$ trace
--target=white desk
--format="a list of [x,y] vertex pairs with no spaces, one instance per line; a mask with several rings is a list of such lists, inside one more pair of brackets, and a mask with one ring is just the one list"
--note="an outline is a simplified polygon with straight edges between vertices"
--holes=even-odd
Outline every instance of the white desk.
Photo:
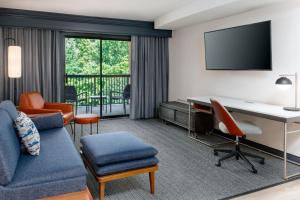
[[[189,114],[191,110],[191,103],[195,103],[206,106],[211,106],[210,99],[216,99],[230,111],[242,113],[273,120],[278,121],[283,123],[284,127],[283,136],[284,136],[283,145],[284,158],[283,174],[283,178],[286,179],[299,175],[300,173],[289,175],[287,175],[287,134],[292,133],[299,132],[300,130],[290,131],[288,133],[287,128],[288,124],[293,123],[300,123],[300,112],[286,111],[280,106],[273,105],[255,102],[251,102],[243,100],[235,99],[226,97],[214,96],[201,96],[199,97],[188,97],[187,100],[189,104]],[[189,124],[188,133],[190,137],[191,135],[190,124],[191,120],[189,115]]]

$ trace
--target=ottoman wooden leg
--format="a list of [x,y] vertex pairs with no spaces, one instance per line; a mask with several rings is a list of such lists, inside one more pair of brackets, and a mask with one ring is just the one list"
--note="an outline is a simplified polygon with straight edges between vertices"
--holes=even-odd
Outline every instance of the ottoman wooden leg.
[[150,187],[150,190],[151,194],[154,194],[155,190],[155,172],[153,171],[154,172],[149,172]]
[[99,200],[104,200],[105,192],[105,183],[99,183]]

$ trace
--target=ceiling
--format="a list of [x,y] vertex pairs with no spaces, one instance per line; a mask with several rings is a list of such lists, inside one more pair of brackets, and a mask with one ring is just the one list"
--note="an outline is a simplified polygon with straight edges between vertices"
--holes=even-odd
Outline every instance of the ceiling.
[[43,11],[71,14],[100,17],[117,18],[148,21],[153,21],[157,18],[173,10],[190,3],[195,0],[0,0],[0,7],[22,9],[28,10]]
[[174,30],[186,26],[199,23],[203,23],[209,21],[233,15],[271,5],[283,2],[298,1],[300,0],[198,0],[190,3],[185,6],[183,6],[155,19],[155,28],[162,29],[169,29]]
[[232,15],[283,1],[294,1],[292,0],[0,0],[0,7],[9,8],[22,9],[27,10],[42,11],[89,16],[115,18],[148,21],[155,21],[155,27],[159,29],[170,29],[174,30],[189,25]]

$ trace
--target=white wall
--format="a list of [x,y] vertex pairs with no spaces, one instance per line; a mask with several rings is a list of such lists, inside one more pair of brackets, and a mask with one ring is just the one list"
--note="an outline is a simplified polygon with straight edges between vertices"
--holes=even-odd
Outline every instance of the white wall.
[[[210,95],[219,95],[286,106],[293,104],[292,89],[288,91],[280,91],[274,84],[279,74],[293,73],[296,72],[300,73],[300,0],[280,4],[221,19],[203,24],[196,25],[173,31],[173,36],[170,42],[170,84],[169,92],[170,100],[185,99],[189,96]],[[204,38],[204,32],[241,25],[258,22],[268,20],[272,20],[272,43],[273,71],[209,71],[205,70]],[[239,114],[235,114],[236,117],[251,120],[263,129],[264,133],[262,136],[248,137],[249,139],[268,146],[282,150],[282,146],[283,136],[282,137],[283,124],[278,122]],[[300,134],[289,135],[288,141],[290,153],[300,156]]]

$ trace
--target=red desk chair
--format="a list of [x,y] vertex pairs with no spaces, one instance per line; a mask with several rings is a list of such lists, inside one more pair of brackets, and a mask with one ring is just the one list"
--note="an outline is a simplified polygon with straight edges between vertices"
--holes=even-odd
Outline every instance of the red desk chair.
[[219,159],[216,165],[216,166],[220,167],[221,166],[221,162],[227,159],[234,157],[235,157],[237,161],[240,158],[245,161],[248,166],[251,167],[253,173],[257,173],[257,171],[253,164],[246,158],[246,156],[248,157],[255,158],[259,160],[260,164],[264,164],[264,158],[256,155],[245,152],[240,151],[240,141],[239,143],[240,138],[245,138],[247,134],[257,135],[262,134],[262,130],[258,127],[250,123],[246,122],[238,122],[234,120],[234,119],[223,105],[221,105],[218,101],[211,99],[211,103],[215,116],[219,122],[219,127],[222,132],[227,133],[236,137],[235,144],[235,149],[231,150],[227,149],[214,149],[214,154],[217,156],[219,152],[224,153],[226,153],[226,155]]

